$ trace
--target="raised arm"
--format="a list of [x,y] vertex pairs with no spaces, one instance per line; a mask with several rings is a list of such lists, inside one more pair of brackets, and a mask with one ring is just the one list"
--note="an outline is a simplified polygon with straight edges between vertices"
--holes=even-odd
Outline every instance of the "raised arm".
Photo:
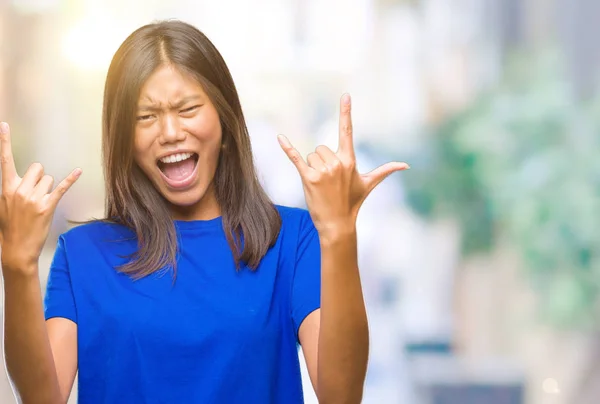
[[0,123],[0,161],[2,172],[2,194],[0,200],[0,235],[2,274],[4,281],[5,299],[4,316],[5,324],[4,331],[5,359],[9,376],[23,404],[61,403],[66,402],[71,388],[77,364],[76,353],[76,325],[65,319],[55,319],[46,323],[44,319],[42,296],[38,273],[38,260],[48,235],[54,211],[60,199],[78,178],[81,171],[75,170],[53,190],[53,178],[44,174],[43,167],[37,163],[31,165],[22,179],[17,174],[11,148],[10,129],[6,123]]
[[353,140],[350,97],[347,93],[341,98],[339,137],[339,147],[336,153],[324,146],[319,146],[314,153],[309,154],[306,161],[284,136],[278,136],[281,146],[297,169],[302,179],[307,205],[319,236],[321,248],[321,308],[308,316],[300,327],[299,336],[305,355],[311,379],[321,403],[361,403],[366,372],[369,346],[368,325],[357,261],[356,219],[361,205],[372,190],[391,173],[408,168],[406,163],[393,162],[385,164],[366,174],[361,174],[357,171]]

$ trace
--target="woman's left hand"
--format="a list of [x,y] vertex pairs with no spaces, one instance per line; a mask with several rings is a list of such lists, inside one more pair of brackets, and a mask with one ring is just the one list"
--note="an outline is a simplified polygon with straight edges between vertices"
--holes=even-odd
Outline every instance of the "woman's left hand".
[[282,148],[297,169],[302,180],[307,206],[317,230],[321,236],[332,233],[353,229],[355,225],[359,209],[366,198],[374,188],[392,173],[409,168],[408,164],[400,162],[393,162],[387,163],[365,174],[361,174],[357,171],[353,140],[353,134],[351,116],[351,100],[349,94],[344,94],[341,99],[338,151],[335,153],[327,147],[322,145],[317,147],[314,153],[309,154],[306,162],[285,136],[279,134],[278,139]]

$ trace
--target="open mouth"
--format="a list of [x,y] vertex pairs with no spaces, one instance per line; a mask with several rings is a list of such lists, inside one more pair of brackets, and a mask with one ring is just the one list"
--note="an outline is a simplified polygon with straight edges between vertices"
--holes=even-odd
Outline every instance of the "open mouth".
[[190,152],[186,152],[169,155],[157,161],[157,165],[165,181],[170,186],[174,188],[181,188],[190,185],[193,181],[196,175],[199,157],[198,154]]

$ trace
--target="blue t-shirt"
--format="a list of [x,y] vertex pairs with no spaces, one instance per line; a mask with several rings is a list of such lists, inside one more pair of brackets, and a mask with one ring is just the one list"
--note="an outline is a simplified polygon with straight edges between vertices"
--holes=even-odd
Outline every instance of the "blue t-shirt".
[[136,281],[113,269],[126,262],[126,256],[135,251],[137,243],[131,238],[134,233],[120,225],[99,223],[81,225],[60,236],[48,280],[45,298],[45,318],[62,317],[78,323],[79,403],[143,404],[174,403],[303,403],[303,397],[298,352],[298,329],[304,318],[320,306],[320,247],[317,232],[306,210],[278,206],[282,219],[282,227],[276,243],[264,257],[255,272],[245,267],[236,272],[232,253],[226,240],[221,218],[205,221],[175,221],[180,243],[176,282],[169,271],[158,272]]

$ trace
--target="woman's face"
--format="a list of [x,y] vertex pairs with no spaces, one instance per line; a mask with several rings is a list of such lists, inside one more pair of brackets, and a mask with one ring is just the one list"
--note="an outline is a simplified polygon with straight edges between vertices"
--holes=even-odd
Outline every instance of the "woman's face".
[[170,65],[165,65],[160,67],[150,76],[141,89],[137,107],[137,120],[135,130],[134,160],[158,190],[170,204],[174,219],[189,220],[204,220],[214,218],[220,214],[213,187],[213,181],[221,149],[222,130],[218,113],[214,106],[200,84],[191,76]]

